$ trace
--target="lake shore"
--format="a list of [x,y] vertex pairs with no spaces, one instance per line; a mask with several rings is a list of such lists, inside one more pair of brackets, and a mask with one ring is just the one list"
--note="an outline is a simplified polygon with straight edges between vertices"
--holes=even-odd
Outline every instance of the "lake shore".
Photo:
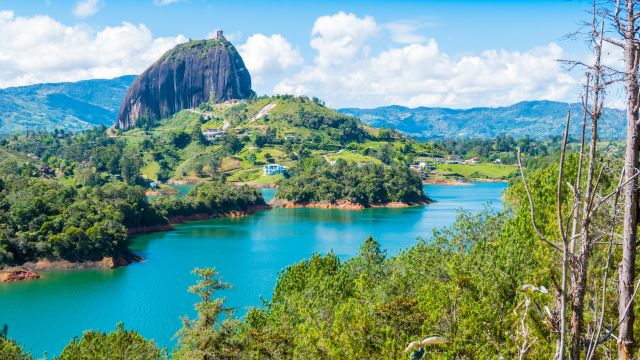
[[445,179],[440,178],[436,179],[431,178],[430,180],[429,178],[422,181],[423,184],[428,185],[439,185],[462,186],[468,186],[473,185],[474,182],[493,183],[507,183],[509,180],[494,178],[479,178],[459,180]]
[[125,255],[116,257],[104,257],[99,260],[91,260],[75,262],[64,260],[54,260],[44,259],[31,262],[27,262],[19,266],[10,267],[0,270],[0,282],[8,283],[12,282],[32,280],[40,279],[42,277],[40,272],[55,271],[95,270],[109,270],[145,260],[141,257],[133,253],[129,253]]
[[329,209],[352,210],[362,210],[368,208],[402,208],[418,206],[423,206],[433,202],[433,200],[427,198],[425,201],[413,203],[393,202],[374,204],[366,206],[348,201],[338,201],[333,203],[327,202],[297,203],[290,201],[276,199],[272,200],[270,204],[274,207],[287,208],[308,208]]
[[[96,270],[107,270],[129,265],[133,263],[145,261],[143,258],[133,253],[130,253],[126,255],[118,257],[105,257],[99,260],[74,262],[66,260],[51,260],[45,259],[32,262],[28,262],[17,266],[0,269],[0,283],[7,283],[21,281],[34,280],[42,278],[40,272],[55,271]],[[178,216],[170,218],[168,224],[131,228],[127,230],[129,236],[158,232],[170,231],[175,230],[174,225],[191,221],[204,220],[215,218],[237,218],[244,217],[259,211],[270,209],[272,206],[265,204],[251,206],[245,211],[234,211],[216,214],[209,214],[203,213],[186,216]]]

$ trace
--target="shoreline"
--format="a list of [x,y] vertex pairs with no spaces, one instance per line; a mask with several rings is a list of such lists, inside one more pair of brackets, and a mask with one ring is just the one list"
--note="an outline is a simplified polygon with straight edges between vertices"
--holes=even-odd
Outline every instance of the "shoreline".
[[362,210],[370,208],[401,208],[422,206],[435,202],[431,199],[428,198],[424,201],[414,203],[392,202],[378,204],[374,204],[367,206],[347,201],[339,201],[334,203],[324,202],[300,203],[295,203],[290,201],[275,199],[270,202],[273,207],[288,208],[307,208],[328,209],[351,210]]
[[[99,260],[91,260],[74,262],[66,260],[53,260],[43,259],[11,267],[0,269],[0,283],[9,283],[30,280],[34,280],[42,278],[40,272],[57,271],[98,270],[109,270],[139,262],[145,261],[145,259],[131,252],[120,257],[104,257]],[[209,214],[203,213],[184,216],[177,216],[170,218],[168,224],[163,224],[151,226],[139,227],[127,229],[127,235],[132,236],[156,232],[162,232],[175,230],[174,225],[191,221],[212,219],[213,218],[239,218],[247,216],[262,210],[266,210],[272,208],[267,204],[250,206],[246,211],[236,211],[214,214]]]
[[509,181],[505,179],[501,179],[481,178],[475,179],[467,178],[469,179],[461,180],[439,179],[428,179],[421,181],[425,185],[438,185],[461,186],[471,186],[474,182],[497,183],[506,183]]
[[0,270],[0,283],[10,283],[14,282],[39,279],[43,277],[41,272],[58,271],[95,270],[109,270],[139,262],[143,262],[145,259],[133,253],[129,253],[122,256],[116,257],[104,257],[99,260],[90,260],[75,262],[64,260],[55,260],[43,259],[36,261],[27,262],[18,266],[8,267]]

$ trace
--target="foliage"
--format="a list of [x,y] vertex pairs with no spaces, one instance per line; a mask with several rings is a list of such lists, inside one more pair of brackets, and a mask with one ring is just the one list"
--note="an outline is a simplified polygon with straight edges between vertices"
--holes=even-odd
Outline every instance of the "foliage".
[[255,189],[245,186],[235,186],[217,181],[207,183],[203,183],[196,186],[183,198],[161,198],[152,203],[152,208],[164,217],[169,219],[180,216],[187,216],[199,214],[218,215],[230,212],[238,211],[245,212],[249,210],[252,206],[265,204],[261,194]]
[[189,292],[197,295],[202,300],[194,305],[198,316],[196,319],[183,318],[183,328],[178,332],[179,340],[179,345],[173,355],[174,359],[200,359],[205,360],[238,359],[240,348],[235,338],[239,335],[238,328],[239,324],[237,320],[227,319],[218,324],[218,319],[223,315],[231,315],[231,309],[224,307],[225,298],[213,299],[214,293],[232,287],[218,278],[218,272],[211,268],[196,268],[193,273],[201,278],[194,286],[189,287]]
[[425,201],[426,197],[423,191],[421,181],[417,174],[402,164],[395,164],[389,167],[371,163],[360,164],[348,163],[341,159],[337,160],[333,166],[321,158],[309,158],[298,162],[297,166],[291,171],[291,177],[281,181],[275,197],[297,203],[304,203],[325,202],[334,203],[340,200],[345,200],[366,206],[391,202],[415,203]]
[[143,188],[130,186],[123,183],[109,183],[103,186],[85,187],[78,189],[64,185],[52,180],[11,176],[0,174],[0,179],[3,185],[0,190],[0,265],[19,264],[28,261],[44,258],[78,261],[85,260],[98,260],[105,256],[119,257],[128,254],[128,242],[126,229],[166,222],[148,205]]
[[108,333],[97,331],[91,331],[85,332],[81,339],[74,338],[63,350],[59,357],[55,358],[59,360],[88,360],[99,359],[103,360],[116,359],[154,360],[167,358],[165,352],[157,347],[157,345],[151,340],[147,340],[135,331],[131,330],[125,330],[123,324],[119,323],[115,331]]
[[13,340],[7,338],[3,336],[0,336],[0,359],[5,360],[32,360],[33,356],[29,353],[25,352],[23,348]]

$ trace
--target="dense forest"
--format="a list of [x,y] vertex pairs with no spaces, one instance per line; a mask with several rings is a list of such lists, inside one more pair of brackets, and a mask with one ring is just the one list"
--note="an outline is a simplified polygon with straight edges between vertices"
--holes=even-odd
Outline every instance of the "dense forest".
[[20,175],[17,163],[5,162],[0,168],[0,267],[42,259],[62,259],[72,261],[97,260],[107,257],[128,256],[128,232],[139,228],[152,227],[156,225],[168,224],[172,217],[199,214],[216,215],[234,211],[247,211],[252,205],[265,205],[262,197],[254,188],[240,187],[215,181],[195,186],[184,199],[166,199],[149,203],[143,187],[118,181],[109,182],[102,185],[76,187],[64,184],[56,180]]
[[332,203],[342,200],[365,206],[384,204],[391,202],[401,202],[407,204],[414,204],[426,202],[427,198],[422,188],[422,182],[417,173],[402,164],[395,164],[387,166],[371,163],[360,165],[346,162],[345,160],[339,159],[332,165],[323,159],[313,158],[299,161],[289,177],[280,182],[276,195],[277,198],[300,204],[325,202]]

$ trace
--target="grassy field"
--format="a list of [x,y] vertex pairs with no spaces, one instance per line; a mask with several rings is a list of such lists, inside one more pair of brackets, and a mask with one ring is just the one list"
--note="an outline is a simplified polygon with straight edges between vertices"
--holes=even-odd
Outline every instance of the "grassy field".
[[157,180],[158,178],[158,172],[160,171],[160,167],[158,163],[156,162],[153,162],[149,163],[141,169],[141,174],[145,176],[146,176],[147,179]]
[[359,163],[368,162],[372,162],[380,164],[380,160],[377,159],[370,156],[366,156],[361,154],[355,153],[351,151],[346,150],[335,154],[327,155],[327,159],[331,161],[336,161],[334,160],[342,159],[348,162],[354,162]]
[[469,178],[506,179],[517,172],[517,167],[514,165],[507,165],[488,163],[483,164],[438,164],[435,171],[440,173],[445,176],[454,176],[456,175]]

